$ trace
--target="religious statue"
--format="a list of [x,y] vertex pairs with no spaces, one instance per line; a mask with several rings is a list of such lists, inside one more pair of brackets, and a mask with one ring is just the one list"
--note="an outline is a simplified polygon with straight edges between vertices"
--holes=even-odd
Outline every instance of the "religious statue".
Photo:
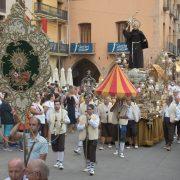
[[91,76],[91,71],[89,70],[88,69],[86,77],[83,78],[81,82],[81,86],[82,86],[84,91],[88,94],[91,94],[92,93],[94,89],[96,84],[96,80]]
[[148,48],[148,42],[143,32],[139,30],[140,24],[139,25],[138,21],[134,21],[134,23],[131,23],[132,27],[132,30],[130,31],[128,31],[130,24],[123,30],[123,33],[126,39],[127,45],[127,46],[130,52],[129,63],[129,68],[143,68],[144,66],[143,49]]

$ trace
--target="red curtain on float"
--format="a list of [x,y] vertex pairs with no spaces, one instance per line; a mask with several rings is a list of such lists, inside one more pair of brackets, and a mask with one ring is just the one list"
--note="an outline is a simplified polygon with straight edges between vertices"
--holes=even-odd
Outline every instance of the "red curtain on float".
[[47,33],[47,19],[45,18],[41,18],[41,22],[42,30],[45,32],[43,33]]

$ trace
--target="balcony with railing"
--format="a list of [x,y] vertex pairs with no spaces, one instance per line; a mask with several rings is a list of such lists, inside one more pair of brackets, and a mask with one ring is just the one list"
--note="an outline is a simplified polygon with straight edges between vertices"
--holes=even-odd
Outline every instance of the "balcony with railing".
[[108,52],[109,54],[113,54],[125,52],[123,53],[129,53],[129,51],[126,43],[124,42],[111,42],[109,43],[108,44],[108,48],[107,46]]
[[70,53],[73,54],[95,54],[95,44],[93,43],[71,43],[70,49]]
[[34,3],[34,12],[37,14],[42,14],[48,16],[54,17],[60,19],[64,21],[67,21],[68,17],[68,12],[64,10],[59,9],[45,4],[39,2],[35,2],[37,3]]
[[65,44],[61,42],[58,43],[54,42],[50,42],[50,54],[54,55],[63,56],[67,56],[68,54],[69,48],[68,44]]
[[170,15],[174,17],[175,19],[176,15],[176,9],[172,7],[171,9],[170,7]]

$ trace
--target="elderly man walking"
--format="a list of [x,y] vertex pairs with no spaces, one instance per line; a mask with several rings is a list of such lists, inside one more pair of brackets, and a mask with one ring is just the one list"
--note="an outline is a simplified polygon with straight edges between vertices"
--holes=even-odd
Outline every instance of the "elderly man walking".
[[28,180],[48,180],[49,174],[49,169],[43,160],[39,159],[35,159],[37,160],[32,160],[28,163],[26,171],[27,176]]

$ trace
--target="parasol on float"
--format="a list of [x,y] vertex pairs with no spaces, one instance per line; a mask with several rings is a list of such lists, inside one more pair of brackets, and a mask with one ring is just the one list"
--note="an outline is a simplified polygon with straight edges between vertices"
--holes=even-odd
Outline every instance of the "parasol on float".
[[128,78],[123,71],[118,65],[115,65],[111,71],[104,80],[97,88],[95,91],[98,95],[107,96],[113,96],[121,98],[127,96],[134,96],[134,98],[137,94],[137,91],[135,87],[133,85],[129,80]]
[[66,82],[65,73],[65,69],[63,68],[61,68],[61,72],[60,83],[61,88],[62,87],[66,86]]
[[67,75],[67,84],[73,86],[73,80],[72,73],[72,69],[70,68],[68,68]]

